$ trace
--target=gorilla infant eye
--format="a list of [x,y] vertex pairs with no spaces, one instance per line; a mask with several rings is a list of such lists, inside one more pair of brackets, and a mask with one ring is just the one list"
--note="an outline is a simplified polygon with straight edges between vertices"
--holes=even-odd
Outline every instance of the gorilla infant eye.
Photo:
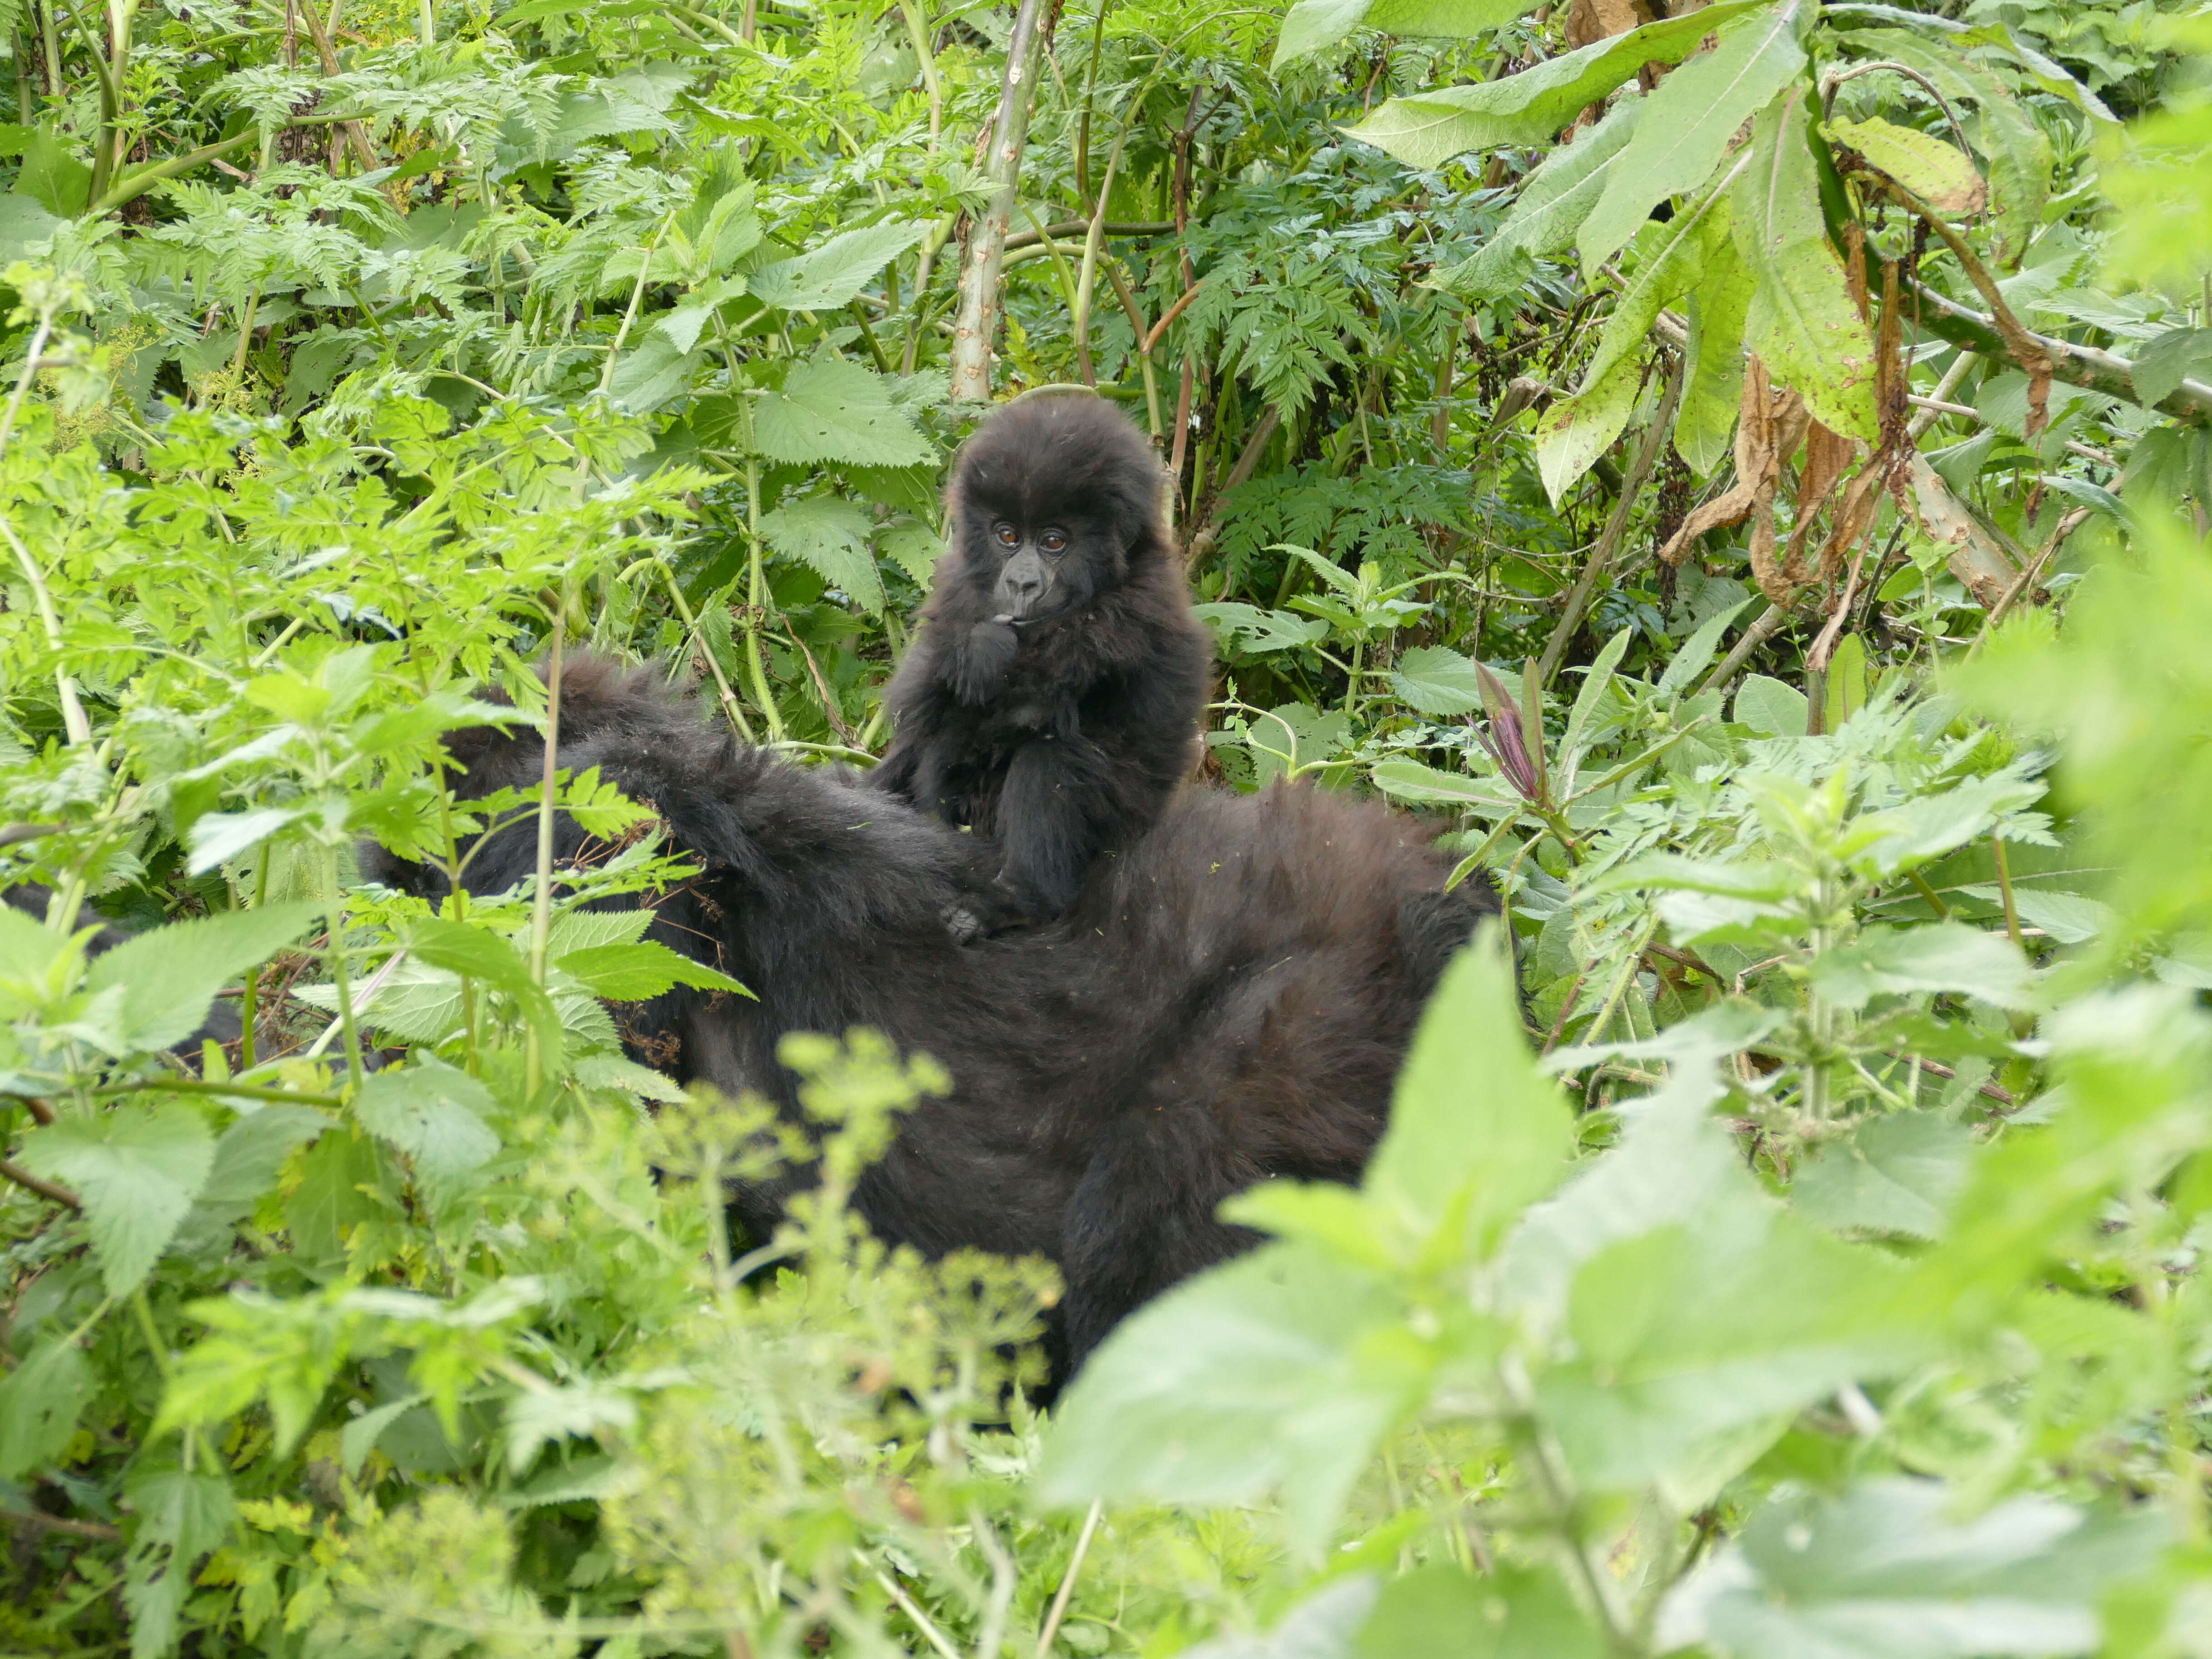
[[1011,548],[1018,545],[1020,538],[1018,530],[1010,523],[1001,521],[994,526],[994,534],[1001,545]]
[[1049,553],[1056,554],[1064,550],[1068,544],[1068,538],[1065,532],[1057,529],[1048,529],[1042,534],[1039,544],[1042,549]]

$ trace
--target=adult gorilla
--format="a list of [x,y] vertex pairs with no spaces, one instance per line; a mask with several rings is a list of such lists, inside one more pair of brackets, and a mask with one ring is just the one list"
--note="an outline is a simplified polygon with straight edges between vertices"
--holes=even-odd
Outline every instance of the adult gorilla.
[[[918,1106],[856,1191],[856,1206],[878,1236],[935,1254],[962,1246],[1054,1259],[1068,1287],[1060,1310],[1067,1370],[1140,1302],[1252,1240],[1214,1215],[1223,1197],[1271,1176],[1355,1181],[1385,1124],[1394,1079],[1422,1005],[1449,955],[1497,900],[1479,883],[1444,894],[1449,863],[1414,823],[1381,807],[1289,787],[1250,798],[1195,791],[1124,854],[1098,860],[1073,909],[1055,924],[962,947],[941,920],[991,877],[973,840],[833,769],[803,769],[735,743],[644,675],[587,659],[570,664],[562,685],[560,764],[600,774],[659,811],[671,841],[704,868],[657,900],[653,937],[744,981],[759,1001],[679,990],[623,1012],[635,1050],[682,1079],[761,1091],[796,1117],[795,1081],[774,1058],[785,1032],[869,1026],[945,1065],[953,1091]],[[451,738],[462,795],[536,783],[544,763],[539,737],[484,727]],[[502,891],[535,867],[534,824],[507,829],[473,860],[470,886]],[[767,1237],[801,1173],[735,1193],[732,1208],[750,1234]],[[372,852],[367,874],[428,893],[442,878]],[[591,856],[587,836],[564,817],[558,824],[557,862]]]

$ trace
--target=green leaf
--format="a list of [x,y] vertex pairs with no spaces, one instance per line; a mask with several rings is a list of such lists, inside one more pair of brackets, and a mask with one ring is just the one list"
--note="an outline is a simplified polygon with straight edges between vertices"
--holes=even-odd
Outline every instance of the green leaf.
[[744,277],[716,278],[684,295],[675,307],[659,318],[656,329],[666,335],[680,353],[692,351],[704,326],[721,306],[747,293]]
[[1789,1196],[1800,1214],[1833,1231],[1900,1235],[1929,1241],[1941,1236],[1949,1206],[1964,1186],[1974,1140],[1970,1127],[1930,1113],[1902,1113],[1866,1124],[1847,1144],[1831,1146],[1796,1175]]
[[830,461],[877,466],[905,466],[934,460],[936,453],[904,410],[895,404],[890,383],[871,370],[826,354],[793,367],[781,391],[766,395],[754,411],[753,441],[759,453],[772,459],[803,465]]
[[134,1050],[159,1050],[185,1041],[206,1018],[217,993],[322,920],[326,914],[319,904],[303,902],[228,912],[149,929],[94,959],[87,972],[86,987],[93,993],[120,987],[123,1010],[118,1029]]
[[21,1162],[34,1173],[72,1187],[82,1200],[93,1249],[110,1297],[125,1296],[142,1283],[175,1233],[211,1169],[215,1142],[200,1115],[187,1105],[173,1103],[156,1108],[112,1107],[94,1118],[64,1118],[32,1131],[22,1141]]
[[440,918],[427,918],[410,923],[405,938],[410,956],[425,967],[438,969],[483,982],[514,1000],[552,1054],[561,1051],[560,1019],[544,990],[532,978],[527,961],[511,942],[485,929]]
[[1595,125],[1555,149],[1522,182],[1509,217],[1473,256],[1434,277],[1435,286],[1465,298],[1500,298],[1523,287],[1534,271],[1533,259],[1569,246],[1583,221],[1605,190],[1616,160],[1634,133],[1645,101],[1632,90],[1626,91]]
[[1779,380],[1801,394],[1814,416],[1835,432],[1875,441],[1879,426],[1874,403],[1874,346],[1870,333],[1849,293],[1840,257],[1827,239],[1803,99],[1794,90],[1754,120],[1750,162],[1733,187],[1735,241],[1757,280],[1747,325],[1748,341]]
[[1698,51],[1705,36],[1731,20],[1768,7],[1773,0],[1725,0],[1698,12],[1645,25],[1497,80],[1386,100],[1359,125],[1345,129],[1348,136],[1381,149],[1410,167],[1435,170],[1461,155],[1510,145],[1547,145],[1577,113],[1632,77],[1645,64],[1678,64]]
[[47,240],[64,222],[27,195],[12,193],[0,198],[0,265],[27,257],[28,243]]
[[75,1342],[62,1335],[41,1342],[0,1382],[0,1480],[12,1480],[60,1459],[74,1436],[78,1419],[95,1394],[88,1359]]
[[1533,9],[1532,0],[1298,0],[1285,15],[1270,68],[1272,73],[1328,49],[1362,27],[1397,35],[1415,37],[1475,39]]
[[1613,362],[1601,380],[1587,383],[1571,396],[1555,400],[1537,421],[1535,433],[1540,477],[1553,507],[1559,507],[1565,494],[1619,438],[1634,409],[1641,376],[1638,363],[1623,357]]
[[1184,1650],[1181,1659],[1346,1659],[1356,1650],[1352,1643],[1376,1598],[1376,1581],[1370,1573],[1343,1576],[1324,1583],[1288,1611],[1272,1631],[1261,1634],[1230,1633]]
[[1781,681],[1764,675],[1748,675],[1737,690],[1733,712],[1735,720],[1768,738],[1802,737],[1808,730],[1809,704],[1805,694]]
[[1350,1650],[1360,1659],[1415,1659],[1416,1656],[1456,1659],[1602,1659],[1613,1650],[1554,1572],[1545,1567],[1528,1567],[1503,1561],[1480,1577],[1450,1565],[1432,1564],[1389,1581]]
[[1424,1013],[1395,1089],[1390,1127],[1372,1158],[1362,1189],[1366,1200],[1418,1240],[1435,1240],[1455,1259],[1463,1252],[1486,1255],[1505,1224],[1563,1178],[1572,1141],[1571,1115],[1553,1084],[1538,1074],[1528,1053],[1510,955],[1499,929],[1486,923],[1474,943],[1455,956]]
[[301,1181],[285,1204],[285,1221],[296,1255],[305,1262],[325,1271],[343,1263],[348,1231],[384,1213],[380,1200],[385,1192],[387,1164],[373,1139],[349,1131],[323,1134],[304,1158]]
[[763,538],[777,554],[805,562],[872,615],[879,615],[884,608],[884,594],[870,544],[870,523],[865,509],[840,497],[823,495],[786,503],[760,520]]
[[878,537],[880,556],[905,573],[927,592],[932,586],[936,565],[945,550],[942,540],[928,525],[916,519],[908,518],[893,521],[879,531]]
[[2139,402],[2148,408],[2178,390],[2184,378],[2212,381],[2212,329],[2184,327],[2168,330],[2135,349],[2133,385]]
[[1716,50],[1686,61],[1648,96],[1646,117],[1638,125],[1635,138],[1610,169],[1606,190],[1577,234],[1584,276],[1590,276],[1646,222],[1650,209],[1662,199],[1695,191],[1709,179],[1741,125],[1800,75],[1807,60],[1802,38],[1812,11],[1806,0],[1782,0],[1770,9],[1722,29]]
[[1856,153],[1873,168],[1899,183],[1938,211],[1948,214],[1972,214],[1980,211],[1987,197],[1984,181],[1971,159],[1946,140],[1874,118],[1858,122],[1838,119],[1825,123],[1825,134],[1831,143]]
[[1143,1498],[1205,1505],[1243,1502],[1282,1487],[1295,1538],[1310,1547],[1320,1543],[1382,1432],[1425,1389],[1426,1362],[1386,1338],[1402,1315],[1385,1281],[1303,1243],[1276,1243],[1200,1274],[1137,1311],[1088,1359],[1063,1400],[1044,1451],[1037,1492],[1047,1503]]
[[[607,385],[610,396],[617,407],[631,414],[650,413],[688,388],[696,360],[677,339],[676,331],[657,326],[643,334],[636,345],[623,356]],[[664,323],[676,315],[669,313]]]
[[331,1126],[331,1120],[313,1108],[269,1104],[239,1117],[216,1141],[210,1172],[198,1194],[198,1207],[228,1222],[245,1216],[275,1184],[284,1163],[295,1148],[314,1139]]
[[592,945],[557,957],[554,965],[586,987],[596,997],[612,1001],[641,1000],[658,996],[678,983],[696,988],[750,994],[738,981],[652,940]]
[[13,192],[34,201],[46,211],[63,219],[75,219],[87,211],[93,170],[76,158],[56,134],[42,127],[37,130],[24,151],[21,167]]
[[1673,436],[1676,451],[1693,471],[1705,477],[1731,454],[1731,435],[1741,408],[1745,362],[1744,338],[1749,308],[1757,287],[1755,276],[1731,239],[1710,251],[1710,261],[1687,298],[1688,336],[1684,387]]
[[1868,662],[1864,647],[1857,634],[1847,634],[1837,644],[1826,671],[1824,704],[1824,731],[1835,733],[1867,702]]
[[496,1109],[488,1088],[476,1079],[434,1060],[425,1059],[409,1067],[381,1070],[368,1079],[354,1104],[361,1125],[410,1157],[426,1188],[449,1186],[495,1157],[503,1143],[483,1118]]
[[826,312],[845,307],[887,263],[919,242],[930,228],[926,222],[905,222],[877,225],[838,234],[799,257],[761,267],[749,276],[750,292],[765,304],[782,309]]
[[1810,965],[1808,983],[1821,997],[1846,1008],[1862,1009],[1875,995],[1945,992],[1970,995],[2002,1007],[2024,1006],[2033,975],[2027,961],[2008,939],[1953,921],[1902,928],[1869,927],[1856,942],[1826,951]]
[[1287,611],[1268,610],[1234,602],[1211,602],[1193,605],[1194,613],[1212,629],[1223,647],[1255,655],[1317,643],[1328,637],[1328,624],[1321,619],[1301,617]]
[[1713,660],[1726,629],[1749,601],[1748,598],[1716,611],[1704,621],[1677,651],[1662,674],[1657,688],[1662,694],[1683,694]]
[[1403,652],[1392,672],[1391,682],[1400,698],[1419,712],[1433,715],[1452,715],[1468,713],[1481,707],[1480,689],[1473,662],[1463,654],[1443,647],[1423,647]]
[[1519,811],[1522,802],[1498,780],[1444,772],[1409,758],[1395,757],[1376,763],[1370,773],[1376,787],[1396,799],[1455,805],[1493,815],[1500,810]]
[[1943,1483],[1891,1476],[1862,1483],[1838,1496],[1787,1488],[1753,1514],[1740,1540],[1700,1567],[1668,1597],[1656,1645],[1668,1650],[1698,1644],[1735,1659],[1972,1659],[1983,1656],[2058,1656],[2100,1650],[2105,1630],[2100,1607],[2108,1587],[2143,1575],[2166,1545],[2168,1522],[2155,1506],[2118,1516],[2094,1516],[2047,1496],[2014,1497],[1977,1516]]

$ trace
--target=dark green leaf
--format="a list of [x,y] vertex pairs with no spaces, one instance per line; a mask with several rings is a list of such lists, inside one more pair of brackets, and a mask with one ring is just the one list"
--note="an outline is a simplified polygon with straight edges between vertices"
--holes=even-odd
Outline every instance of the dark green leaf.
[[94,1395],[89,1364],[76,1344],[64,1337],[50,1338],[32,1349],[0,1382],[0,1480],[13,1480],[60,1458],[73,1437],[80,1414]]

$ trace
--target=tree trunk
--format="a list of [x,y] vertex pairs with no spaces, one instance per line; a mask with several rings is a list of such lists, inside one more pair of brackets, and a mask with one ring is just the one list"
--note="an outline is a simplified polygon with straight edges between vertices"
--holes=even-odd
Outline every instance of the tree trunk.
[[994,127],[987,173],[996,187],[983,215],[967,239],[951,353],[951,395],[954,400],[987,401],[991,392],[990,362],[1000,309],[999,284],[1005,243],[1018,200],[1020,165],[1031,106],[1036,59],[1043,0],[1022,0],[1008,46],[1006,67]]

